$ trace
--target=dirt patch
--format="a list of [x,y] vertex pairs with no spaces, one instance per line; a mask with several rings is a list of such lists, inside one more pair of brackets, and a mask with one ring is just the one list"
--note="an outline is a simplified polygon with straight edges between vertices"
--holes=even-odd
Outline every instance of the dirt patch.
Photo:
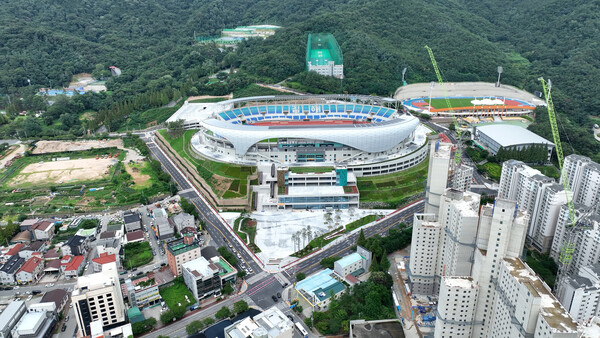
[[125,164],[126,171],[131,175],[136,186],[140,187],[144,187],[148,184],[145,184],[151,179],[150,175],[144,174],[141,173],[141,169],[144,165],[146,163],[130,163],[126,165]]
[[116,147],[123,150],[123,141],[120,139],[108,139],[106,140],[97,140],[75,141],[65,142],[67,141],[40,141],[36,143],[36,148],[31,152],[35,154],[54,153],[68,151],[79,151],[88,150],[94,148],[94,149]]
[[28,165],[15,176],[9,183],[10,186],[18,186],[26,183],[33,184],[59,184],[80,181],[91,181],[101,179],[109,175],[109,168],[113,165],[117,163],[117,159],[83,159],[59,161],[43,162],[33,163]]
[[204,95],[200,96],[194,96],[188,97],[187,101],[190,102],[195,100],[204,99],[215,98],[219,98],[232,99],[233,97],[232,93],[231,95],[217,96]]
[[7,152],[6,156],[1,159],[0,160],[0,168],[4,168],[6,164],[7,163],[14,159],[15,157],[16,156],[26,151],[26,146],[23,144],[19,144],[18,146],[13,148],[10,152]]

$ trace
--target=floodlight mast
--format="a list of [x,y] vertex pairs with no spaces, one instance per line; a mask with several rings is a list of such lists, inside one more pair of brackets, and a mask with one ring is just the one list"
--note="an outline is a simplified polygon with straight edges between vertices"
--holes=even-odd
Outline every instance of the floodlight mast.
[[496,87],[500,87],[500,83],[501,75],[503,72],[503,68],[502,66],[498,66],[497,69],[498,75],[498,79],[496,85]]

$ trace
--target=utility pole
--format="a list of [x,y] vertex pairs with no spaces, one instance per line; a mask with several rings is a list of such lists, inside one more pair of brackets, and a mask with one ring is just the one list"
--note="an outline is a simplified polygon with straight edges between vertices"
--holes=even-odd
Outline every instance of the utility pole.
[[497,69],[498,75],[498,79],[496,85],[496,87],[500,87],[500,83],[501,75],[503,71],[503,67],[502,66],[498,66]]

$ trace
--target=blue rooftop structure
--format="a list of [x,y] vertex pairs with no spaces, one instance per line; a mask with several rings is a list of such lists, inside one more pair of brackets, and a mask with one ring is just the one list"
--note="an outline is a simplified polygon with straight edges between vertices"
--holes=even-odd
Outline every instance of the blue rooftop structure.
[[349,265],[350,265],[358,261],[365,259],[365,258],[360,255],[361,254],[355,252],[342,258],[337,261],[336,261],[342,268],[342,269]]
[[298,290],[302,290],[310,296],[316,297],[320,302],[327,299],[331,296],[331,290],[335,295],[344,290],[345,286],[333,277],[332,278],[333,272],[331,269],[325,269],[316,274],[309,277],[297,283],[295,288]]

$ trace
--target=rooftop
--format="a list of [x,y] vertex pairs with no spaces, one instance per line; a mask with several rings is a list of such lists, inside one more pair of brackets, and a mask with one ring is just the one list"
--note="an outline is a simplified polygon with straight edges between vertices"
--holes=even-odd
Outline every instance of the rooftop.
[[340,196],[345,194],[344,187],[340,186],[290,186],[287,190],[287,195],[292,196]]
[[56,305],[57,309],[58,309],[67,295],[67,292],[64,290],[59,288],[57,289],[51,290],[45,293],[41,299],[40,303],[50,302],[54,302]]
[[104,253],[103,253],[99,255],[100,256],[91,260],[94,262],[100,264],[105,264],[113,262],[116,262],[116,255],[114,254],[108,255],[110,254]]
[[13,275],[23,264],[25,260],[25,259],[17,255],[15,255],[10,257],[6,263],[0,268],[0,271]]
[[138,214],[136,213],[127,213],[123,215],[124,223],[128,223],[139,222],[140,220],[140,218]]
[[30,227],[30,230],[35,230],[46,231],[50,229],[54,224],[54,222],[46,221],[43,221],[36,223]]
[[394,319],[387,322],[383,322],[379,321],[375,322],[369,322],[361,320],[351,321],[350,325],[352,329],[352,336],[349,338],[386,338],[390,337],[403,338],[405,337],[404,331],[401,323],[396,319]]
[[36,329],[42,321],[46,319],[46,312],[26,312],[23,316],[19,322],[17,327],[15,327],[22,335],[35,334]]
[[332,276],[335,273],[330,269],[325,269],[301,281],[296,284],[296,289],[306,292],[308,295],[313,296],[322,301],[330,297],[332,291],[336,294],[344,290],[346,287]]
[[11,301],[7,306],[1,314],[0,312],[0,329],[4,327],[19,311],[20,308],[25,306],[25,302],[23,301]]
[[535,274],[531,269],[518,258],[505,258],[503,261],[512,276],[520,283],[526,286],[533,296],[537,298],[541,298],[540,307],[540,315],[545,319],[549,326],[558,332],[577,332],[577,325],[566,310],[562,306],[542,281]]
[[25,272],[32,273],[34,272],[36,267],[43,261],[40,257],[33,256],[32,257],[28,259],[18,271],[17,273],[20,272],[24,271]]
[[337,263],[343,268],[356,262],[362,260],[366,259],[360,255],[360,254],[356,252],[342,258],[335,262]]
[[167,242],[167,249],[172,255],[176,256],[184,253],[190,250],[191,250],[195,249],[199,247],[197,243],[195,242],[194,242],[190,244],[185,244],[183,239],[177,239]]
[[99,238],[101,239],[105,239],[114,238],[116,234],[116,232],[114,231],[106,231],[101,233]]
[[444,284],[449,287],[461,288],[468,289],[473,289],[477,287],[477,285],[473,280],[471,277],[447,277],[445,278],[444,279]]
[[72,256],[70,261],[66,264],[65,269],[65,271],[77,271],[83,262],[84,260],[84,256],[78,255],[76,256]]
[[505,124],[500,124],[496,125],[489,125],[476,128],[480,132],[485,134],[497,142],[503,147],[507,147],[515,145],[526,144],[546,144],[554,146],[553,143],[530,131],[522,127]]
[[16,243],[6,254],[6,256],[13,256],[17,254],[25,247],[25,245],[21,243]]
[[213,276],[215,272],[219,269],[212,264],[203,257],[200,257],[196,259],[182,264],[182,268],[189,271],[190,273],[196,277],[204,277]]
[[130,242],[142,239],[143,241],[144,237],[144,233],[142,230],[138,230],[136,231],[130,232],[126,234],[127,241]]

